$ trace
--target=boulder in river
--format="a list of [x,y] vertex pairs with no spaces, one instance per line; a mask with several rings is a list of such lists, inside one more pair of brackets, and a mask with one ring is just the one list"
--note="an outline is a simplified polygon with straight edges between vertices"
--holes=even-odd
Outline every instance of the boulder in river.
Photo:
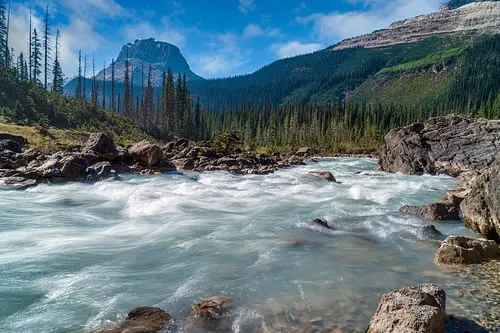
[[446,317],[445,308],[446,298],[445,291],[437,286],[432,284],[422,284],[392,291],[383,295],[381,299],[377,310],[370,322],[366,333],[400,333],[404,332],[413,333],[440,333],[445,331],[445,321]]
[[334,176],[331,172],[311,172],[308,174],[310,174],[321,179],[325,180],[329,182],[336,182],[336,178]]
[[112,138],[107,135],[103,133],[94,133],[90,135],[90,136],[84,148],[83,147],[83,152],[87,153],[91,153],[97,155],[100,159],[109,160],[114,160],[119,156],[119,152]]
[[171,332],[167,329],[173,325],[172,318],[169,313],[159,308],[151,307],[140,307],[129,312],[125,320],[118,324],[112,327],[97,330],[95,333],[146,333]]
[[23,190],[33,186],[37,186],[37,180],[33,179],[28,179],[24,177],[0,177],[0,189],[8,189]]
[[399,209],[401,213],[421,216],[426,219],[432,221],[440,221],[455,220],[459,220],[460,211],[458,207],[451,202],[439,201],[441,202],[432,203],[428,205],[422,206],[405,206]]
[[475,119],[466,116],[450,115],[430,119],[422,123],[417,123],[404,127],[392,130],[385,136],[385,143],[381,149],[380,164],[382,170],[393,172],[401,172],[407,174],[421,174],[425,173],[436,174],[443,173],[456,176],[464,172],[483,169],[492,163],[500,145],[500,120]]
[[460,207],[462,213],[464,217],[465,225],[472,230],[481,234],[490,239],[500,242],[500,154],[494,163],[479,176],[474,179],[471,183],[471,191],[467,197],[461,202]]
[[214,296],[202,300],[194,304],[191,308],[189,312],[189,316],[192,317],[200,318],[204,320],[212,320],[216,319],[224,314],[232,304],[232,299],[227,297],[221,296]]
[[160,161],[163,155],[162,151],[160,147],[147,141],[141,141],[141,142],[134,144],[129,150],[130,155],[138,162],[141,166],[150,168],[156,166]]
[[327,220],[320,218],[316,218],[312,220],[307,222],[309,225],[317,227],[329,229],[333,229],[334,228],[330,227]]
[[460,236],[449,236],[446,240],[441,243],[435,255],[435,262],[442,265],[458,265],[479,264],[485,261],[495,259],[500,259],[500,248],[494,241],[482,239],[476,239]]

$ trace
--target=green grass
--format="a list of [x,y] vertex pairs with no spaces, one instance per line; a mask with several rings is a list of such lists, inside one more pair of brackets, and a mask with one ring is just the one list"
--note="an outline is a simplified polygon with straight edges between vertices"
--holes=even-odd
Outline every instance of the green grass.
[[421,68],[425,68],[439,63],[444,61],[448,59],[456,57],[462,53],[466,49],[463,47],[455,47],[442,52],[431,54],[421,59],[400,64],[388,68],[384,68],[377,73],[378,74],[397,73],[410,71]]

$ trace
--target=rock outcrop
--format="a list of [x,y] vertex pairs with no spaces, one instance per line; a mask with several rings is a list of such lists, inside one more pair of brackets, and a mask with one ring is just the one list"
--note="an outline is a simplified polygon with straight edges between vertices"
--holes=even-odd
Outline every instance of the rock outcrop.
[[449,236],[446,240],[441,243],[435,255],[435,262],[442,265],[460,265],[479,264],[485,261],[495,259],[500,259],[500,248],[494,241],[481,239],[476,239],[460,236]]
[[390,131],[385,138],[385,143],[381,150],[380,161],[381,170],[417,175],[425,173],[436,174],[445,174],[457,176],[465,172],[481,170],[489,166],[494,160],[500,146],[500,121],[496,120],[475,119],[464,116],[452,115],[432,118],[423,123],[417,123]]
[[474,231],[479,233],[490,239],[500,242],[500,154],[494,163],[479,176],[472,180],[471,185],[471,190],[468,196],[461,202],[460,207],[466,226]]
[[500,31],[500,22],[498,18],[500,15],[500,2],[474,2],[458,8],[451,7],[443,7],[442,10],[426,15],[418,16],[414,18],[402,20],[394,23],[388,28],[371,33],[345,40],[333,47],[332,50],[338,50],[357,47],[372,48],[419,41],[432,35],[453,34],[475,31],[481,33],[494,33]]
[[128,314],[124,321],[112,327],[100,329],[94,332],[97,333],[155,333],[166,331],[164,332],[173,332],[167,329],[173,326],[172,318],[170,314],[159,308],[151,307],[141,307],[135,309],[128,313]]
[[460,212],[457,206],[450,202],[446,202],[440,201],[441,202],[432,203],[428,205],[422,206],[405,206],[400,208],[400,212],[405,214],[416,215],[420,216],[428,220],[433,221],[459,220],[459,216]]
[[218,318],[224,314],[232,304],[232,299],[227,297],[221,296],[214,296],[202,300],[194,304],[191,308],[189,312],[189,316],[206,320],[213,320]]
[[399,333],[403,332],[414,333],[440,333],[445,331],[445,318],[446,320],[445,308],[446,298],[444,290],[432,284],[424,284],[415,286],[408,287],[392,291],[383,295],[380,301],[377,311],[371,320],[366,333]]

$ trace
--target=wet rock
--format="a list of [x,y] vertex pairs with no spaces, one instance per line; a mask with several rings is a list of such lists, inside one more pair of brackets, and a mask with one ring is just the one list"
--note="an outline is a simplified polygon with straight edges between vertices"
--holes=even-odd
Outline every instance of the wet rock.
[[88,165],[88,161],[84,158],[80,156],[76,155],[71,155],[73,156],[68,156],[61,159],[57,164],[62,165],[61,172],[61,176],[69,180],[82,180],[85,178]]
[[333,230],[333,228],[329,226],[328,221],[324,219],[320,218],[316,218],[316,219],[309,221],[308,222],[309,225]]
[[192,306],[189,312],[189,316],[203,319],[204,320],[212,320],[216,319],[224,314],[228,309],[231,305],[232,299],[227,297],[221,296],[214,296],[202,300],[198,302]]
[[112,327],[97,330],[95,333],[148,333],[169,332],[174,332],[170,329],[173,325],[172,318],[169,313],[159,308],[151,307],[141,307],[133,310],[127,315],[126,319],[117,325]]
[[24,177],[0,177],[0,189],[12,189],[23,190],[37,185],[37,180],[33,179],[28,179]]
[[401,172],[407,174],[420,174],[427,173],[434,174],[445,173],[453,176],[457,176],[464,172],[483,169],[492,163],[500,145],[500,121],[495,120],[477,119],[464,116],[449,115],[449,116],[432,118],[423,123],[417,123],[401,128],[390,131],[385,138],[385,143],[381,149],[380,164],[382,170],[394,172]]
[[325,180],[329,182],[336,182],[336,180],[332,173],[330,172],[310,172],[309,174],[313,175],[314,176]]
[[61,171],[59,167],[59,164],[60,156],[55,155],[54,157],[54,155],[51,157],[40,166],[36,168],[36,171],[43,177],[47,178],[56,177],[60,177],[62,176]]
[[465,225],[472,230],[481,234],[487,238],[500,242],[500,154],[494,163],[479,176],[474,179],[471,183],[471,190],[468,196],[461,202],[460,207],[462,213],[464,217]]
[[89,182],[94,182],[103,180],[116,177],[115,176],[111,163],[107,161],[103,161],[105,162],[100,162],[95,164],[91,166],[86,169],[86,181]]
[[238,160],[234,158],[225,156],[227,157],[223,157],[219,159],[218,159],[216,164],[219,165],[226,165],[229,167],[234,166],[239,164]]
[[428,238],[442,238],[444,235],[433,225],[429,225],[424,227],[423,226],[422,233]]
[[399,209],[401,213],[421,216],[426,219],[432,221],[437,221],[460,220],[460,212],[459,208],[450,202],[438,202],[423,206],[405,206]]
[[446,298],[444,290],[433,284],[422,284],[417,286],[407,287],[392,291],[383,295],[380,301],[377,311],[370,321],[369,326],[365,333],[399,333],[403,332],[422,333],[440,333],[445,331],[445,308]]
[[174,171],[178,171],[177,170],[176,166],[172,163],[172,161],[166,159],[162,159],[158,165],[158,171],[161,173]]
[[135,160],[141,164],[141,166],[150,168],[156,166],[160,161],[162,157],[162,151],[160,147],[147,141],[142,141],[135,144],[129,149],[129,153]]
[[89,153],[97,155],[99,158],[107,160],[112,160],[116,159],[119,155],[117,148],[112,138],[107,135],[103,133],[95,133],[91,134],[83,150],[84,153]]
[[494,241],[481,239],[476,239],[460,236],[449,236],[446,240],[441,243],[435,255],[435,259],[436,263],[444,265],[460,265],[479,264],[485,261],[493,259],[500,259],[500,248]]

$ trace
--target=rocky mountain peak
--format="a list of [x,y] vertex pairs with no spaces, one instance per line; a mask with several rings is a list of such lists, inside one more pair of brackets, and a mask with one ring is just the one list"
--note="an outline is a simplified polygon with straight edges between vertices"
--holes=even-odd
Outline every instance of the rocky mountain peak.
[[500,0],[450,0],[442,6],[441,10],[449,10],[456,9],[463,6],[471,3],[484,2],[493,2],[500,1]]
[[[115,62],[115,77],[118,82],[123,81],[124,77],[126,59],[129,59],[129,66],[131,67],[134,84],[141,85],[143,78],[147,78],[149,66],[151,66],[154,85],[158,86],[161,85],[163,72],[170,70],[176,75],[181,75],[186,74],[187,80],[199,80],[203,79],[192,71],[188,63],[177,46],[169,43],[157,40],[153,38],[136,40],[132,43],[128,43],[123,46]],[[111,76],[111,66],[106,69],[106,77],[108,81]],[[103,80],[105,71],[101,71],[97,76],[97,80]]]

